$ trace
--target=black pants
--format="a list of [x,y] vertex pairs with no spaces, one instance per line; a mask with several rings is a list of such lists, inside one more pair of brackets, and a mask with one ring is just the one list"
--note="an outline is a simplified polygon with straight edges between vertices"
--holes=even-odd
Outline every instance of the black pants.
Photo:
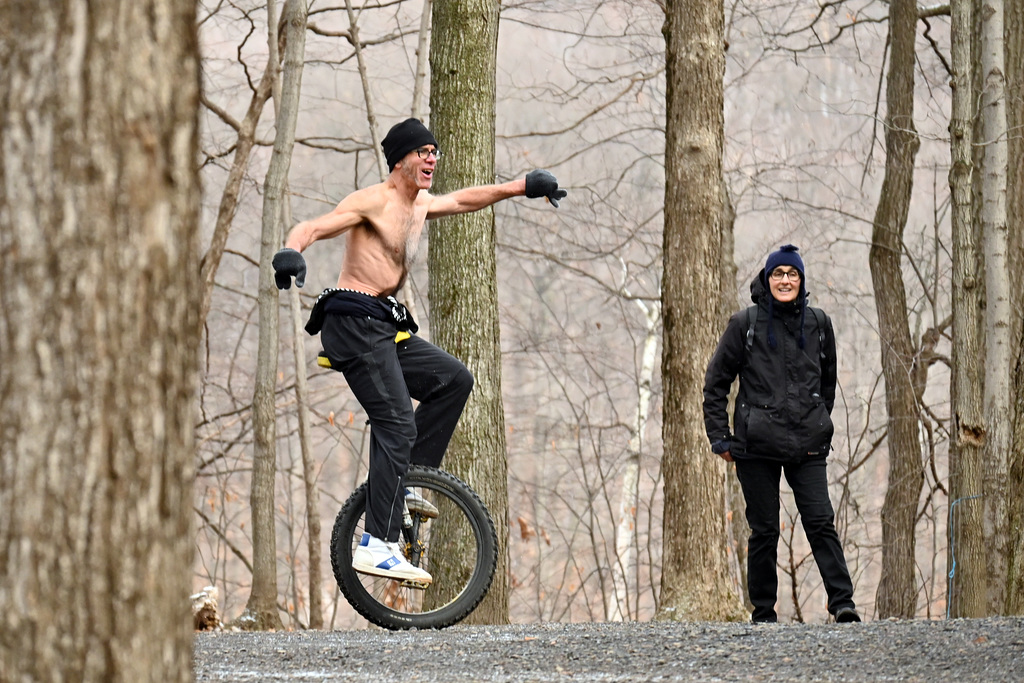
[[[354,395],[367,414],[371,426],[366,518],[365,530],[372,535],[386,541],[397,541],[402,520],[402,480],[410,463],[439,466],[473,386],[473,376],[458,359],[415,335],[396,344],[395,324],[364,317],[353,317],[328,314],[321,332],[321,342],[332,363],[338,363]],[[413,410],[412,399],[420,402]]]
[[834,525],[834,512],[829,498],[825,459],[821,458],[790,464],[756,458],[736,460],[736,470],[746,502],[746,517],[751,530],[748,548],[748,591],[753,608],[752,621],[775,621],[778,584],[777,565],[777,549],[780,532],[780,478],[783,470],[794,495],[801,521],[828,596],[828,611],[833,614],[840,608],[853,606],[853,587],[839,538]]

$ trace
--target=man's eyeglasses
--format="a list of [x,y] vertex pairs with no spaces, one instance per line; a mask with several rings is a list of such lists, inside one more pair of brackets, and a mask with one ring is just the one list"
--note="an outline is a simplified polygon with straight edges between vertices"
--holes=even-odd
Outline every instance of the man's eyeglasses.
[[422,147],[415,150],[417,156],[421,159],[425,159],[431,156],[438,160],[442,157],[442,152],[438,149],[430,149]]
[[802,279],[798,270],[784,271],[780,269],[776,269],[771,272],[770,277],[773,281],[779,282],[786,278],[788,278],[790,282],[798,282]]

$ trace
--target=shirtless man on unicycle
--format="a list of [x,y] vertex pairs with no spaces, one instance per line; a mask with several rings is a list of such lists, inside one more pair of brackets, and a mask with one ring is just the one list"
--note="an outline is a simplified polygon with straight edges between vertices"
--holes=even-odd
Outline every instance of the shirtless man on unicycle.
[[[438,467],[474,384],[472,375],[461,361],[416,335],[417,327],[406,307],[394,298],[404,282],[427,220],[476,211],[513,196],[546,197],[555,206],[567,195],[550,172],[536,169],[517,181],[462,189],[439,197],[429,193],[441,153],[432,134],[419,120],[410,118],[392,127],[382,143],[390,174],[383,182],[351,193],[326,215],[296,224],[273,261],[278,288],[289,289],[293,276],[297,287],[303,287],[307,268],[301,253],[316,241],[346,235],[347,241],[337,288],[324,290],[316,302],[306,329],[312,334],[320,333],[324,352],[333,368],[340,370],[370,420],[371,435],[364,536],[353,554],[352,568],[361,573],[428,584],[431,574],[407,561],[398,545],[404,506],[423,515],[437,514],[429,503],[403,487],[402,480],[410,463]],[[414,411],[413,398],[420,403]]]

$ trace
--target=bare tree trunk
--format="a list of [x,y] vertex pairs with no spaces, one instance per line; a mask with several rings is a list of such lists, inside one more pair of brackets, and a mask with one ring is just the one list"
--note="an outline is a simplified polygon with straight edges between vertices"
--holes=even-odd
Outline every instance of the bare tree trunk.
[[377,119],[369,85],[369,77],[363,54],[362,46],[359,36],[358,19],[353,9],[351,0],[346,0],[345,5],[350,24],[349,37],[356,56],[358,72],[360,76],[371,137],[371,146],[374,151],[381,180],[387,176],[387,167],[380,141]]
[[982,142],[983,146],[982,166],[979,170],[982,188],[981,220],[985,273],[986,304],[984,308],[985,344],[984,403],[987,428],[984,458],[984,525],[987,551],[987,614],[1000,614],[1004,609],[1009,536],[1007,499],[1011,437],[1011,308],[1009,283],[1006,199],[1007,149],[1003,0],[984,0],[981,21],[980,57],[982,70],[981,95]]
[[253,583],[245,612],[239,619],[239,626],[256,629],[280,629],[281,622],[277,607],[277,569],[274,496],[276,473],[276,412],[275,395],[277,375],[278,331],[278,294],[271,265],[273,255],[280,247],[282,239],[281,219],[283,191],[286,184],[294,142],[303,64],[307,12],[305,0],[287,0],[282,14],[285,33],[285,48],[281,95],[274,147],[264,186],[263,225],[261,240],[259,288],[259,310],[260,328],[253,410],[255,442],[251,493],[253,548]]
[[306,334],[298,288],[292,288],[289,300],[292,315],[296,374],[296,396],[299,436],[303,473],[308,540],[309,570],[309,629],[323,629],[323,590],[321,538],[320,500],[316,468],[312,450],[308,398],[308,388],[304,339]]
[[[1017,349],[1012,391],[1013,409],[1012,422],[1013,428],[1010,469],[1007,491],[1024,491],[1024,309],[1024,206],[1024,170],[1019,163],[1010,162],[1007,168],[1007,212],[1009,239],[1009,268],[1011,284],[1010,300],[1016,305],[1011,317],[1012,333],[1011,349]],[[1024,103],[1024,2],[1011,2],[1006,7],[1005,19],[1007,116],[1009,159],[1018,160],[1024,158]],[[1024,496],[1010,494],[1007,499],[1010,507],[1008,514],[1010,532],[1006,607],[1005,614],[1024,614]]]
[[637,403],[622,481],[620,499],[616,515],[615,552],[611,569],[612,589],[606,596],[605,618],[609,621],[621,621],[631,618],[628,583],[627,578],[634,563],[633,550],[636,544],[636,530],[641,458],[645,443],[644,435],[649,424],[653,381],[657,365],[657,353],[660,334],[660,304],[637,300],[646,320],[646,332],[642,349]]
[[878,316],[882,363],[886,389],[887,433],[889,464],[888,486],[882,510],[882,571],[876,598],[876,609],[879,617],[912,618],[916,613],[915,530],[917,507],[924,478],[919,437],[918,407],[911,379],[914,349],[910,334],[901,263],[903,239],[912,193],[915,159],[920,143],[913,123],[915,50],[917,13],[915,0],[892,0],[889,15],[891,55],[886,91],[886,170],[875,218],[869,259]]
[[952,617],[977,617],[984,613],[985,555],[980,498],[982,492],[983,448],[985,428],[982,407],[983,340],[981,322],[982,297],[981,256],[974,225],[972,209],[973,178],[974,100],[972,47],[973,0],[952,0],[951,4],[952,66],[951,160],[950,182],[952,201],[952,304],[953,316],[951,390],[953,416],[950,472],[949,557],[950,575],[947,599],[947,614]]
[[666,180],[662,296],[664,331],[662,370],[665,397],[663,423],[665,491],[664,545],[659,618],[682,620],[743,619],[743,610],[729,576],[724,496],[724,467],[722,461],[711,453],[705,437],[699,397],[707,363],[716,345],[720,320],[717,306],[707,306],[706,292],[693,285],[693,272],[720,273],[723,212],[722,171],[724,79],[724,17],[722,3],[714,0],[669,0],[666,5],[667,110],[665,164]]
[[425,103],[424,90],[429,78],[429,45],[432,9],[432,0],[423,0],[420,29],[418,34],[416,72],[415,72],[411,112],[411,116],[422,120],[425,115],[423,108]]
[[[324,624],[323,615],[323,589],[321,530],[319,486],[311,441],[311,431],[305,339],[307,335],[304,326],[299,288],[289,290],[289,304],[292,320],[293,355],[295,366],[295,388],[299,443],[303,474],[305,509],[307,533],[309,599],[309,629],[322,629]],[[287,182],[283,188],[282,215],[282,225],[287,226],[293,224],[290,198]],[[275,88],[275,102],[281,104],[281,93],[279,88]],[[295,603],[296,615],[298,611],[298,599]],[[296,98],[295,107],[299,106]]]
[[[496,268],[494,212],[492,207],[475,213],[449,217],[432,223],[429,242],[429,297],[431,304],[431,328],[435,343],[466,363],[477,381],[445,459],[446,467],[466,480],[481,496],[493,516],[499,540],[498,565],[489,594],[468,620],[472,623],[507,623],[509,618],[507,469],[504,415],[501,392],[501,363]],[[447,153],[435,184],[438,192],[494,182],[495,94],[495,66],[499,16],[497,0],[454,0],[434,6],[430,60],[432,77],[430,98],[433,132],[441,148]]]
[[191,681],[190,572],[194,540],[191,531],[198,323],[198,234],[200,191],[196,165],[199,85],[195,3],[185,0],[72,0],[43,3],[13,0],[0,4],[0,43],[0,290],[0,473],[0,681]]

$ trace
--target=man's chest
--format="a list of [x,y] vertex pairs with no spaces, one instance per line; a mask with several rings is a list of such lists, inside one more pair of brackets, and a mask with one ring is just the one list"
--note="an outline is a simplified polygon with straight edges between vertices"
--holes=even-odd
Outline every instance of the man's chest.
[[410,259],[416,251],[424,229],[426,212],[412,208],[388,208],[367,222],[367,237],[372,237],[381,244],[391,257],[404,261]]

